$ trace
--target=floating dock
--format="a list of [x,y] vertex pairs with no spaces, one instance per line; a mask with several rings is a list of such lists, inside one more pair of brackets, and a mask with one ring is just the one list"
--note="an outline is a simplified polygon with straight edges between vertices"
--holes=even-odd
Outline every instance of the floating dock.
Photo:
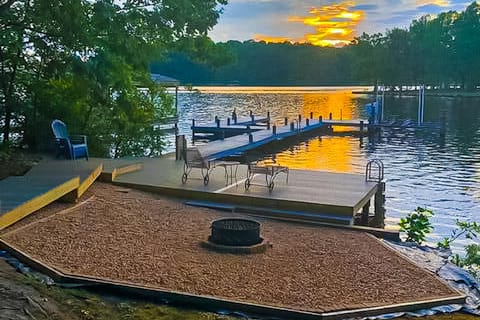
[[238,135],[259,131],[270,125],[270,114],[268,113],[266,117],[256,117],[251,111],[249,117],[238,118],[235,112],[233,112],[232,117],[222,121],[217,115],[213,123],[199,124],[196,123],[195,119],[192,120],[192,140],[204,139],[211,140],[222,139]]
[[274,125],[269,128],[234,136],[227,138],[214,141],[204,145],[199,146],[198,148],[203,157],[210,159],[218,159],[238,155],[242,153],[268,144],[277,141],[293,137],[301,137],[323,129],[326,132],[331,132],[333,126],[339,126],[358,127],[362,132],[368,128],[368,121],[362,120],[324,120],[320,117],[317,119],[311,118],[303,119],[300,117],[288,124],[287,118],[285,121],[286,125],[278,127]]

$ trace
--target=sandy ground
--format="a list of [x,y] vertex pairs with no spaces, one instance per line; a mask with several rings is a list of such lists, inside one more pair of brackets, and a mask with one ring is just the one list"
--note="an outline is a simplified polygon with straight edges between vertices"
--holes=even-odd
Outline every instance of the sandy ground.
[[67,213],[56,213],[66,205],[56,205],[45,208],[36,216],[28,219],[8,230],[2,237],[35,258],[68,273],[106,278],[134,283],[152,287],[255,303],[319,312],[383,305],[452,296],[454,292],[428,272],[421,269],[383,246],[379,241],[364,233],[262,220],[262,235],[273,245],[263,254],[241,255],[216,253],[201,247],[199,243],[209,237],[211,220],[232,214],[185,206],[181,203],[134,190],[127,191],[107,184],[96,183],[88,192],[95,196]]

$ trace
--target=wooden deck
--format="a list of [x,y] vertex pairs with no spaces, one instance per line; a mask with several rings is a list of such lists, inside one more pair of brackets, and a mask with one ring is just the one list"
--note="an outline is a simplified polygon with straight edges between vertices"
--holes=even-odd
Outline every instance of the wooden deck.
[[[194,200],[210,201],[218,203],[239,205],[274,210],[281,211],[286,214],[308,214],[310,220],[320,220],[352,225],[355,214],[363,208],[377,192],[378,184],[374,182],[366,182],[363,175],[344,174],[316,171],[290,170],[289,183],[286,182],[285,175],[281,174],[275,179],[275,187],[272,193],[265,186],[253,185],[246,192],[244,184],[247,173],[247,165],[238,165],[237,181],[231,184],[226,184],[223,168],[216,168],[211,172],[209,185],[205,186],[201,178],[200,169],[195,169],[185,185],[180,181],[183,171],[183,161],[176,161],[170,156],[158,159],[145,159],[143,163],[143,170],[123,175],[115,180],[115,184],[178,197]],[[254,180],[261,184],[265,181],[265,176],[257,175]]]
[[89,187],[94,181],[102,175],[104,181],[111,181],[121,174],[142,168],[137,161],[130,161],[107,159],[91,158],[88,162],[84,159],[74,160],[61,160],[47,159],[38,164],[23,176],[17,177],[9,177],[0,181],[0,230],[5,228],[47,205],[59,199],[64,201],[75,202]]

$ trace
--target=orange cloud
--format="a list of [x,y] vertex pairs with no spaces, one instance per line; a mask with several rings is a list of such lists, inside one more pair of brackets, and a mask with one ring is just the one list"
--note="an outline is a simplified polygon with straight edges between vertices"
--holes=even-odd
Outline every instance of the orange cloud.
[[442,7],[447,7],[450,5],[450,1],[448,0],[416,0],[416,6],[433,5],[431,4],[436,5]]
[[315,29],[315,33],[307,34],[301,39],[290,39],[283,37],[271,37],[260,35],[256,35],[255,40],[259,41],[274,42],[283,42],[288,41],[292,42],[309,43],[320,46],[342,46],[351,42],[354,38],[357,26],[364,18],[364,12],[359,10],[355,11],[349,9],[356,4],[352,1],[348,1],[340,3],[311,8],[309,11],[310,16],[293,16],[288,18],[288,22],[295,23],[302,23]]

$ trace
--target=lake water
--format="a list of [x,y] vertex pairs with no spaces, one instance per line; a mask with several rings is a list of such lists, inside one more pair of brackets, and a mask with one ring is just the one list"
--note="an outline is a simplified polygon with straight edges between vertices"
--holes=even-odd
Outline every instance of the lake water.
[[[366,163],[372,159],[380,159],[385,163],[387,225],[394,226],[406,215],[418,206],[434,209],[435,215],[432,220],[435,230],[428,240],[433,243],[448,235],[454,227],[456,219],[480,221],[480,98],[449,98],[425,97],[425,121],[435,121],[446,120],[446,134],[443,138],[438,131],[418,130],[386,130],[375,138],[365,137],[362,142],[355,136],[330,136],[326,135],[310,138],[283,149],[267,150],[266,159],[274,158],[277,162],[292,168],[364,174]],[[238,114],[247,116],[250,109],[257,115],[265,115],[269,110],[274,121],[280,121],[285,117],[295,118],[300,114],[307,118],[312,111],[315,117],[321,115],[326,118],[331,111],[334,119],[366,118],[364,107],[365,103],[373,101],[371,96],[351,94],[353,90],[366,88],[338,88],[210,87],[202,87],[199,92],[179,92],[179,132],[191,139],[191,119],[195,118],[197,123],[213,121],[215,115],[225,120],[235,108]],[[416,119],[418,102],[416,97],[385,97],[385,119]],[[466,244],[459,241],[459,246]]]

